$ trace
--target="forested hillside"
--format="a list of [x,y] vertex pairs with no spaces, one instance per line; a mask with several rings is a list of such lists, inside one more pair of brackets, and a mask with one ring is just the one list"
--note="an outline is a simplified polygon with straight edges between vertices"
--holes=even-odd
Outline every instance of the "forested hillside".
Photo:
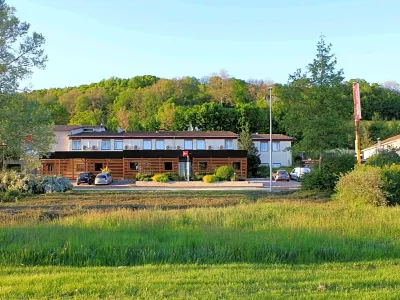
[[[150,75],[138,76],[128,79],[112,78],[88,85],[82,85],[78,87],[60,88],[33,91],[27,95],[28,99],[39,101],[42,106],[49,110],[53,124],[105,124],[110,130],[114,130],[119,126],[125,130],[186,130],[190,124],[204,130],[230,130],[239,133],[247,122],[251,132],[267,132],[269,127],[268,101],[266,97],[269,85],[273,87],[273,132],[287,133],[287,127],[284,123],[286,113],[291,110],[290,104],[283,93],[288,84],[273,84],[260,80],[244,80],[231,77],[224,69],[220,73],[199,79],[192,77],[165,79]],[[381,85],[363,80],[357,80],[360,84],[363,120],[374,120],[363,126],[363,146],[373,143],[377,137],[383,138],[400,132],[398,123],[384,124],[379,120],[400,120],[400,94],[397,86],[391,82]],[[350,122],[353,111],[352,92],[352,83],[354,79],[340,84],[340,90]],[[348,145],[351,147],[351,137]],[[372,124],[372,131],[368,130]],[[293,119],[293,125],[297,120]]]

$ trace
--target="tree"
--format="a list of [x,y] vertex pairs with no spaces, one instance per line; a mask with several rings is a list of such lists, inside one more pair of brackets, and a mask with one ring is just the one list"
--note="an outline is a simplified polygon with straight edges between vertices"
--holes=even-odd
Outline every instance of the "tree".
[[4,0],[0,0],[0,87],[0,93],[11,93],[16,91],[19,86],[19,81],[25,79],[31,75],[33,67],[44,68],[47,57],[44,53],[43,46],[45,42],[45,38],[41,34],[34,32],[29,35],[30,24],[25,22],[21,22],[15,14],[16,9],[7,5]]
[[119,110],[116,115],[117,121],[118,119],[119,127],[122,128],[126,132],[129,126],[130,114],[131,116],[130,112],[123,108]]
[[167,101],[160,107],[158,111],[157,118],[160,122],[160,128],[163,130],[169,130],[171,129],[173,125],[174,117],[175,104],[169,101]]
[[37,167],[37,165],[31,165],[38,162],[38,158],[49,152],[54,142],[54,138],[51,123],[51,117],[48,111],[38,101],[28,100],[24,97],[20,95],[3,95],[2,97],[6,100],[4,105],[1,107],[0,132],[0,142],[6,143],[5,152],[5,158],[22,159],[33,163],[27,168]]
[[229,75],[227,71],[222,69],[219,74],[213,73],[210,77],[207,84],[208,92],[211,95],[215,102],[219,103],[221,105],[228,103],[232,103],[232,91],[233,93],[232,84],[232,80]]
[[258,171],[261,163],[260,154],[258,153],[258,149],[255,147],[251,134],[249,130],[249,124],[246,124],[243,128],[239,138],[239,149],[242,150],[247,150],[247,160],[248,172],[248,176],[254,177],[257,176]]
[[90,110],[86,110],[78,113],[74,115],[74,117],[70,120],[69,125],[89,125],[93,126],[96,125],[100,125],[102,122],[102,112],[99,110],[93,110],[95,111]]
[[335,69],[337,62],[335,57],[331,52],[331,44],[326,44],[322,35],[317,45],[317,54],[313,62],[309,64],[305,73],[299,69],[292,75],[290,75],[288,84],[280,90],[279,98],[286,103],[287,109],[283,122],[286,133],[295,138],[296,143],[294,147],[295,150],[307,152],[311,156],[320,156],[323,151],[327,150],[345,148],[348,146],[351,134],[352,102],[344,95],[343,84],[343,71]]

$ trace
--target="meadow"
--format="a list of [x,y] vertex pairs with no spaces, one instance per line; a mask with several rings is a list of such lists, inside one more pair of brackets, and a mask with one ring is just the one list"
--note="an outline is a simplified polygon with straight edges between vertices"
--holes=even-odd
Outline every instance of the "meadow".
[[[168,201],[167,194],[127,195],[121,196],[119,204],[127,202],[134,206],[136,196],[144,207],[134,209],[113,207],[106,209],[82,209],[85,196],[91,208],[96,195],[78,194],[65,195],[60,200],[73,206],[76,200],[81,208],[52,221],[41,221],[37,218],[20,218],[17,213],[9,219],[3,218],[0,227],[0,296],[25,297],[87,297],[189,298],[278,298],[282,297],[305,298],[313,295],[320,297],[392,298],[399,298],[400,264],[400,208],[371,207],[351,208],[340,203],[305,194],[282,195],[223,193],[211,192],[201,195],[203,202],[191,206],[194,194],[178,193]],[[56,199],[41,197],[7,206],[7,209],[23,207],[36,211],[48,206]],[[160,197],[165,198],[164,202],[173,206],[160,206]]]

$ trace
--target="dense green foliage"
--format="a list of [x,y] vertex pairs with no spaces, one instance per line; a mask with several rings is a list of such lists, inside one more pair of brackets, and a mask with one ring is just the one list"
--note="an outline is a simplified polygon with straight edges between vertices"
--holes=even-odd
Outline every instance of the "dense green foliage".
[[333,192],[335,188],[337,182],[340,176],[352,170],[356,163],[356,157],[352,154],[343,153],[339,151],[340,152],[336,152],[326,153],[322,156],[321,165],[318,163],[314,164],[311,174],[306,174],[302,180],[301,188],[304,190],[311,190],[328,191]]
[[367,159],[365,163],[367,165],[381,167],[394,164],[400,164],[400,155],[394,150],[383,150],[379,152],[379,153],[372,156]]
[[220,180],[231,180],[235,172],[234,168],[231,166],[220,166],[215,170],[215,174],[219,179]]
[[388,166],[384,166],[382,169],[383,182],[383,186],[382,188],[385,194],[387,201],[389,205],[400,205],[400,164],[395,164]]

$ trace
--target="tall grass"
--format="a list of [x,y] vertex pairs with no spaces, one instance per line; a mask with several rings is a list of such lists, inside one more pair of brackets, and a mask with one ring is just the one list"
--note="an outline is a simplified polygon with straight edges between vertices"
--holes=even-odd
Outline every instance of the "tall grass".
[[398,233],[400,232],[400,208],[367,208],[352,210],[335,203],[323,204],[284,202],[282,203],[259,203],[223,208],[200,208],[181,211],[169,211],[151,210],[137,211],[121,210],[110,212],[90,212],[84,215],[66,218],[52,223],[6,226],[0,227],[0,265],[60,265],[83,266],[109,266],[155,264],[204,263],[212,264],[234,263],[309,263],[353,261],[400,258],[400,242]]

